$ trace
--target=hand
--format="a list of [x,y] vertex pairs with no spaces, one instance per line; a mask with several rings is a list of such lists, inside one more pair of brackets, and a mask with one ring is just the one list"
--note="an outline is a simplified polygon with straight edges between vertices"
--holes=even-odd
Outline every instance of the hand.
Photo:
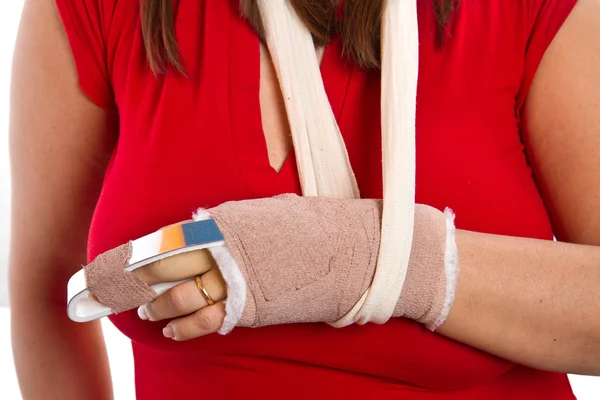
[[171,320],[163,330],[164,336],[179,341],[183,341],[214,333],[222,326],[225,314],[226,285],[214,260],[207,250],[197,250],[165,258],[133,271],[137,276],[149,285],[153,285],[163,282],[170,282],[193,278],[200,275],[202,283],[211,298],[215,301],[215,305],[208,305],[194,279],[176,286],[161,295],[151,302],[139,307],[138,314],[141,319],[153,321]]

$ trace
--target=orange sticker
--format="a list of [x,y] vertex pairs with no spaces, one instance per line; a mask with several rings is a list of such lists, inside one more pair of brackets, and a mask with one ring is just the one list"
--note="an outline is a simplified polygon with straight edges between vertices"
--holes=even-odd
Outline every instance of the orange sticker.
[[185,241],[183,231],[181,225],[177,224],[178,225],[172,225],[162,229],[161,231],[162,235],[161,242],[160,253],[166,252],[181,248],[185,246]]

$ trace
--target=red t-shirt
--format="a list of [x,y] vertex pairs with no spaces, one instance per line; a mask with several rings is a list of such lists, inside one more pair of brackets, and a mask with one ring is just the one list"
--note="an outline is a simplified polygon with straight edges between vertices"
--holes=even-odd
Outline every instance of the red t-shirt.
[[[197,207],[213,207],[225,201],[272,196],[287,192],[300,193],[294,155],[290,156],[279,174],[270,166],[261,125],[259,98],[259,39],[238,13],[236,0],[176,0],[176,33],[187,78],[174,73],[156,79],[147,66],[141,32],[138,0],[57,0],[79,73],[80,87],[98,106],[119,112],[120,134],[95,213],[89,239],[89,259],[102,252],[177,221],[188,219]],[[357,398],[446,399],[574,399],[566,375],[537,371],[501,360],[431,332],[411,320],[395,319],[384,325],[353,326],[339,330],[321,323],[235,330],[227,336],[214,335],[180,343],[162,337],[163,322],[141,322],[134,311],[110,317],[117,327],[133,341],[138,399],[247,398]],[[498,234],[551,239],[553,230],[524,152],[520,130],[521,110],[537,67],[545,51],[577,0],[494,0],[462,1],[452,29],[452,39],[439,49],[432,0],[419,0],[420,42],[420,73],[417,115],[417,201],[442,209],[448,205],[456,211],[458,228]],[[344,137],[363,197],[382,198],[379,72],[361,69],[341,56],[340,42],[333,39],[326,49],[321,67],[326,90]]]

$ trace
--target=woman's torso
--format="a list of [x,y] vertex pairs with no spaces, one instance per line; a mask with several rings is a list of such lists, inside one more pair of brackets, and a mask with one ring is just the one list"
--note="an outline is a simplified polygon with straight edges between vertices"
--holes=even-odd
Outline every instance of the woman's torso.
[[[214,206],[228,200],[264,197],[287,192],[300,193],[294,157],[291,153],[278,174],[270,165],[262,129],[259,96],[259,41],[248,24],[239,17],[236,1],[181,0],[176,3],[176,31],[187,79],[174,73],[156,79],[146,65],[136,1],[86,0],[86,4],[98,2],[108,79],[120,118],[120,137],[105,180],[90,232],[89,257],[180,220],[188,219],[196,208]],[[161,336],[164,323],[139,321],[134,311],[110,318],[133,341],[138,399],[254,396],[295,398],[309,395],[353,398],[382,396],[421,399],[573,399],[566,376],[527,369],[482,353],[431,332],[411,321],[396,319],[384,325],[353,326],[339,330],[320,324],[279,326],[255,329],[238,329],[226,336],[214,335],[179,344]],[[437,27],[429,0],[420,0],[420,77],[417,104],[417,201],[440,208],[453,207],[458,228],[483,232],[552,239],[550,223],[526,159],[519,129],[522,104],[542,52],[576,0],[503,0],[463,1],[452,27],[452,38],[438,49]],[[343,135],[363,197],[381,198],[379,72],[359,69],[341,56],[341,44],[335,38],[326,48],[321,68],[326,90]],[[58,4],[64,19],[67,5]],[[94,98],[89,84],[83,89]]]

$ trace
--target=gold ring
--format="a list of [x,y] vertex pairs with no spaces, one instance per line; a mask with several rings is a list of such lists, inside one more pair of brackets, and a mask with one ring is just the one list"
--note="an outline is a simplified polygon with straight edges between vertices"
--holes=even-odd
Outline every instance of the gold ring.
[[216,303],[215,302],[211,297],[207,290],[203,284],[201,279],[201,275],[197,275],[195,278],[195,282],[197,287],[201,294],[205,299],[208,305],[213,305]]

